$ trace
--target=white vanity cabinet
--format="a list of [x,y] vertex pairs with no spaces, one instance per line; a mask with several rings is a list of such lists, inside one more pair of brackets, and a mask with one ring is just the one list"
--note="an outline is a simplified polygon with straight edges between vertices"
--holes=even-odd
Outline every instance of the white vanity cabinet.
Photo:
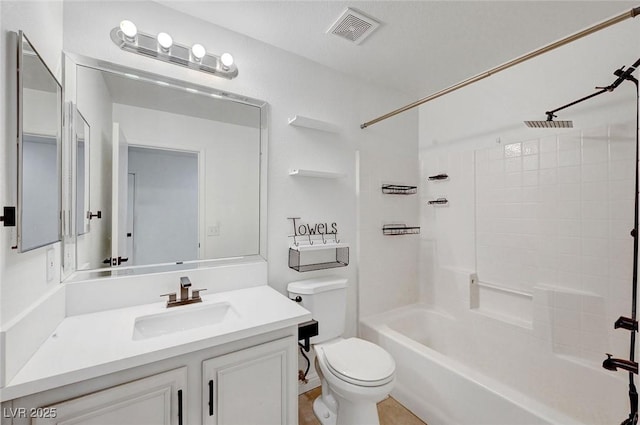
[[297,362],[295,337],[292,336],[211,359],[204,360],[202,364],[203,386],[203,425],[292,425],[297,423],[297,412],[296,393],[292,394],[296,387],[295,366],[291,368],[292,362]]
[[[0,425],[83,425],[297,425],[298,324],[309,320],[312,314],[267,285],[238,290],[221,292],[205,297],[201,304],[168,309],[163,303],[153,303],[66,317],[7,386],[0,388],[2,407]],[[163,334],[143,334],[139,338],[135,332],[142,319],[163,327]],[[220,305],[226,306],[224,317],[213,324],[201,322],[210,318]],[[204,308],[209,316],[201,316]]]
[[1,425],[227,425],[297,425],[297,327],[289,327],[278,331],[188,353],[179,356],[33,394],[3,403]]
[[185,425],[183,407],[187,397],[186,389],[187,383],[187,367],[177,369],[134,381],[42,408],[33,409],[25,414],[31,417],[33,425],[60,425],[64,424],[87,425]]

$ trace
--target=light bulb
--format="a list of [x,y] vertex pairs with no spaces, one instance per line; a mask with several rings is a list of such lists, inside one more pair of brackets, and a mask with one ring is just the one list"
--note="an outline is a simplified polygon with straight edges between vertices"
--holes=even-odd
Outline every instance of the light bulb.
[[199,61],[200,60],[206,55],[206,51],[204,47],[200,44],[194,44],[191,48],[192,55]]
[[168,51],[172,45],[173,43],[172,37],[167,33],[163,32],[161,32],[157,34],[157,41],[163,51]]
[[120,22],[120,29],[125,36],[129,41],[133,41],[135,38],[137,34],[137,28],[134,23],[128,20],[124,20]]
[[232,55],[228,53],[223,53],[220,58],[221,61],[224,66],[229,67],[234,64],[234,59]]

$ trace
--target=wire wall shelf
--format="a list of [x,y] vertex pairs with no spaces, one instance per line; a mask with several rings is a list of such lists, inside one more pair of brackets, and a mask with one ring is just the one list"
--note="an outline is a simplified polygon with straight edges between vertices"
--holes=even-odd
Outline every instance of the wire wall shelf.
[[383,184],[381,188],[382,189],[382,193],[386,194],[405,195],[417,194],[417,186],[398,185],[394,184]]
[[438,199],[427,201],[428,205],[447,205],[449,201],[445,198],[436,198]]
[[429,181],[437,181],[448,180],[449,176],[445,173],[435,175],[427,177]]
[[[330,242],[325,244],[321,243],[312,245],[306,244],[302,244],[290,246],[288,267],[299,272],[304,272],[341,267],[345,267],[349,265],[349,245],[345,243],[332,243]],[[318,255],[318,251],[324,251],[324,255]],[[306,261],[303,257],[307,256]]]
[[420,234],[420,227],[411,227],[404,224],[388,224],[383,226],[382,230],[384,235],[393,236],[401,235]]

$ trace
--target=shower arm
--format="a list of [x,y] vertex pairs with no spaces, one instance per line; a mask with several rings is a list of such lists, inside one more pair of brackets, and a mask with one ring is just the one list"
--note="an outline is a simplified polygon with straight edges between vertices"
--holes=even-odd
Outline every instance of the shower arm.
[[[550,111],[544,112],[547,116],[547,121],[552,121],[552,118],[556,117],[555,113],[562,110],[582,102],[597,96],[606,92],[613,91],[607,87],[605,88],[600,88],[600,90],[596,92],[577,100]],[[600,87],[595,87],[598,88]]]
[[562,110],[607,92],[612,92],[621,84],[626,80],[628,80],[638,84],[638,80],[631,75],[640,65],[640,58],[626,70],[624,66],[613,72],[618,78],[613,83],[605,87],[595,87],[600,90],[596,92],[555,109],[544,113],[547,115],[547,121],[551,121],[555,117],[555,113]]

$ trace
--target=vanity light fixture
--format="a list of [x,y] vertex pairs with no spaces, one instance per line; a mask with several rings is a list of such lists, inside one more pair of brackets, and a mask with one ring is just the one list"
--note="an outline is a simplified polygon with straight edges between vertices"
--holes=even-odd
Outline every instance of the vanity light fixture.
[[137,32],[137,28],[133,22],[126,20],[121,21],[121,22],[119,27],[127,41],[134,43],[136,38]]
[[201,62],[202,58],[206,55],[206,49],[200,44],[194,44],[191,48],[191,53],[195,61],[200,62]]
[[228,53],[224,53],[220,56],[208,53],[203,45],[196,43],[190,47],[174,42],[173,38],[166,32],[160,32],[155,36],[139,31],[133,22],[124,19],[119,26],[112,29],[110,35],[113,42],[123,50],[208,73],[228,79],[234,79],[238,74],[238,69],[232,56]]
[[221,60],[222,64],[226,67],[229,67],[233,65],[234,61],[233,57],[231,54],[227,53],[223,53],[221,56]]
[[158,44],[163,52],[168,53],[173,43],[173,39],[172,38],[169,34],[164,32],[160,32],[157,36],[157,40]]

